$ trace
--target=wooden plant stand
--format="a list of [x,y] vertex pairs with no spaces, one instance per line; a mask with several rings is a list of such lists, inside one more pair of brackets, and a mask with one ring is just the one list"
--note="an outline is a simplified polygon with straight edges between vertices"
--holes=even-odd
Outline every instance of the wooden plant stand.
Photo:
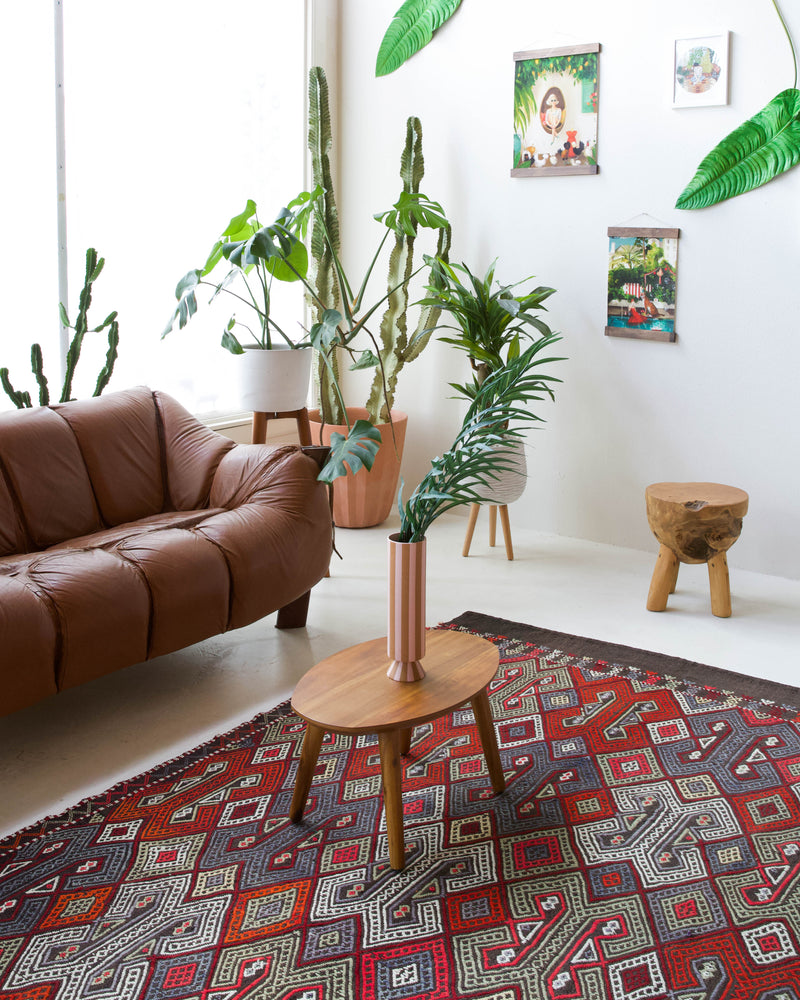
[[712,613],[718,617],[729,617],[731,613],[731,599],[726,552],[739,537],[749,501],[748,493],[735,487],[712,483],[679,483],[666,482],[649,485],[645,491],[648,522],[661,547],[652,577],[646,606],[649,611],[665,611],[669,594],[675,591],[680,562],[692,564],[708,563]]
[[296,410],[276,412],[254,412],[253,417],[251,437],[251,443],[266,443],[266,438],[268,421],[272,419],[289,419],[293,418],[296,420],[300,444],[307,447],[312,445],[308,408],[304,407]]
[[401,756],[409,752],[414,726],[446,714],[466,702],[471,702],[491,783],[496,795],[504,791],[505,783],[486,687],[496,672],[499,661],[498,648],[478,636],[444,630],[430,630],[426,638],[425,675],[419,682],[399,683],[385,676],[389,662],[386,638],[375,639],[338,652],[317,664],[299,681],[292,698],[292,708],[307,723],[289,816],[294,824],[302,819],[325,731],[354,735],[378,734],[390,862],[392,869],[401,870],[405,864],[401,777],[402,773]]
[[[494,548],[496,540],[496,530],[497,514],[499,510],[507,559],[511,561],[514,557],[508,510],[508,504],[499,505],[491,504],[489,508],[489,546]],[[468,557],[474,532],[481,504],[473,502],[470,506],[470,511],[467,529],[461,556]]]

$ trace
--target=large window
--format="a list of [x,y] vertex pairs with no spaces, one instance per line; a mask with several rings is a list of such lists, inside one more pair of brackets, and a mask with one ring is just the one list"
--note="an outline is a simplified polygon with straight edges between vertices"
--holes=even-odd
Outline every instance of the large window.
[[[76,311],[86,248],[93,245],[107,261],[96,287],[90,320],[99,323],[112,308],[119,311],[120,351],[111,389],[142,383],[169,391],[197,413],[235,408],[229,356],[218,344],[230,304],[201,309],[187,329],[159,338],[173,308],[175,283],[188,269],[202,265],[217,234],[253,198],[265,223],[303,187],[305,124],[305,4],[297,0],[144,0],[124,6],[103,0],[63,0],[67,244],[71,319]],[[53,13],[41,18],[42,2],[18,6],[28,34],[13,40],[4,32],[4,56],[15,59],[16,73],[4,67],[4,104],[19,137],[13,177],[3,185],[5,302],[0,363],[10,365],[16,381],[32,383],[27,356],[29,342],[41,338],[53,376],[58,368],[52,345],[57,340],[56,185]],[[106,346],[100,334],[86,340],[75,388],[77,396],[90,395]],[[282,285],[284,318],[289,326],[302,319],[302,298],[294,288]]]

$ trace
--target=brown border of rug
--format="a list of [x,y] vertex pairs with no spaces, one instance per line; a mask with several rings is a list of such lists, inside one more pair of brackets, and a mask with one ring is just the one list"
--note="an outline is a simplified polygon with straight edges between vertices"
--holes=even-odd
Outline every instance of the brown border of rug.
[[703,686],[708,686],[756,700],[771,702],[800,710],[800,688],[727,670],[665,654],[591,638],[572,635],[512,621],[472,611],[468,611],[444,624],[467,628],[479,632],[496,634],[560,650],[568,654],[632,666],[663,676],[671,676]]

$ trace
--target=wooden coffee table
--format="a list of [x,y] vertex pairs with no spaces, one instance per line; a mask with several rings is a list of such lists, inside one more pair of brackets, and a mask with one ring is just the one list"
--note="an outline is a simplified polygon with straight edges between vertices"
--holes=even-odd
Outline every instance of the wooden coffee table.
[[385,674],[390,661],[385,638],[368,641],[336,653],[317,664],[299,681],[292,698],[292,708],[307,724],[290,812],[292,823],[302,818],[325,731],[356,735],[377,733],[379,742],[391,868],[403,869],[405,861],[401,783],[402,771],[400,757],[409,750],[414,726],[441,717],[466,702],[471,702],[493,790],[499,795],[506,787],[486,689],[499,664],[499,650],[485,639],[459,632],[432,629],[426,635],[425,677],[418,681],[406,683],[391,680]]

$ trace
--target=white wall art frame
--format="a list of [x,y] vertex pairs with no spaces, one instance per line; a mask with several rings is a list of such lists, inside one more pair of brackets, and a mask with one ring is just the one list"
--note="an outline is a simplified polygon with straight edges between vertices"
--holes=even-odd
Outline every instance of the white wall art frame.
[[673,41],[672,62],[672,107],[677,108],[705,107],[729,104],[729,61],[730,39],[729,32],[725,31],[711,34],[678,38]]

